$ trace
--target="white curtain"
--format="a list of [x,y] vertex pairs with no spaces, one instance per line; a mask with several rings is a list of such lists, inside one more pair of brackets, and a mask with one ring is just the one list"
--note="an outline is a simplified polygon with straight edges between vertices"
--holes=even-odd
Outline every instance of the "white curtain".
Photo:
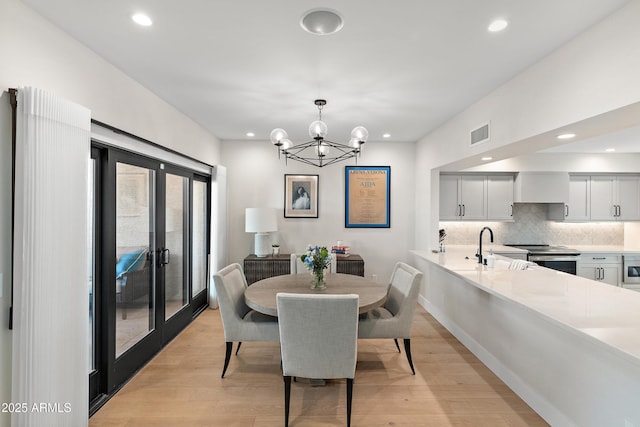
[[212,174],[211,197],[211,220],[210,247],[211,249],[209,275],[209,306],[212,310],[218,308],[217,298],[213,281],[213,275],[222,268],[227,265],[227,203],[227,169],[223,166],[216,166]]
[[89,328],[88,308],[89,296],[87,233],[87,186],[90,143],[90,110],[38,89],[27,87],[18,90],[18,120],[16,156],[16,185],[14,251],[14,318],[12,372],[12,401],[27,404],[27,412],[12,414],[12,426],[82,426],[88,424],[88,378],[89,356],[88,346]]

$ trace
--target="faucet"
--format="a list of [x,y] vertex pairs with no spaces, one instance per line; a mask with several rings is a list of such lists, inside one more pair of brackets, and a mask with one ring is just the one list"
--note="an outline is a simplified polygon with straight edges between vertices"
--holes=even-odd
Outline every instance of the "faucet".
[[490,240],[492,244],[494,241],[493,231],[488,227],[485,226],[480,232],[479,237],[479,247],[478,252],[476,255],[478,258],[478,263],[482,264],[483,260],[482,251],[482,240],[483,232],[487,229],[490,233]]

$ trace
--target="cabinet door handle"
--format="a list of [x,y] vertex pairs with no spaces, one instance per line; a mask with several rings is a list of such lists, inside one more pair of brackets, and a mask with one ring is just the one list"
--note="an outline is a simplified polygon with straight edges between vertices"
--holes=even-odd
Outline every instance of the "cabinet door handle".
[[509,209],[510,211],[509,216],[513,217],[513,205],[511,205],[513,204],[509,205]]
[[462,216],[462,209],[460,204],[458,204],[458,206],[456,216]]
[[462,206],[462,216],[465,216],[466,212],[466,209],[464,203]]
[[604,260],[607,258],[605,257],[592,257],[593,260]]
[[621,215],[621,206],[619,205],[617,205],[617,216],[620,217]]
[[565,204],[565,217],[568,217],[569,213],[569,206]]

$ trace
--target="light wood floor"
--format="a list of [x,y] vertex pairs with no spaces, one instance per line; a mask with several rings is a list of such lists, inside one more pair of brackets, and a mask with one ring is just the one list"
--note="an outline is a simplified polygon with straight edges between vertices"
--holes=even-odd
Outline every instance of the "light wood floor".
[[[279,345],[274,343],[244,343],[238,355],[233,356],[224,380],[220,378],[224,355],[224,340],[219,311],[206,309],[197,319],[126,385],[89,420],[92,427],[109,426],[193,426],[254,427],[280,426],[284,424],[283,396],[284,389],[280,368]],[[411,426],[547,426],[543,420],[422,308],[417,307],[412,334],[412,351],[416,374],[412,375],[404,354],[398,354],[392,340],[359,340],[358,345],[358,360],[354,387],[352,426]],[[330,381],[325,387],[314,387],[302,382],[292,383],[290,426],[346,426],[345,381]]]

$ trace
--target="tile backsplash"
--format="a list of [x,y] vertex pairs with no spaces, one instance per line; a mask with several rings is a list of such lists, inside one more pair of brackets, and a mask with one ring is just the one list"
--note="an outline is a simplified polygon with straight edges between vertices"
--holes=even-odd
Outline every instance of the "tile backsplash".
[[[450,221],[440,223],[440,227],[446,230],[445,244],[477,244],[480,230],[485,226],[489,226],[494,233],[494,241],[498,244],[540,244],[563,245],[624,245],[624,222],[565,223],[547,220],[547,204],[516,203],[513,208],[514,222]],[[484,237],[488,241],[487,232]]]

